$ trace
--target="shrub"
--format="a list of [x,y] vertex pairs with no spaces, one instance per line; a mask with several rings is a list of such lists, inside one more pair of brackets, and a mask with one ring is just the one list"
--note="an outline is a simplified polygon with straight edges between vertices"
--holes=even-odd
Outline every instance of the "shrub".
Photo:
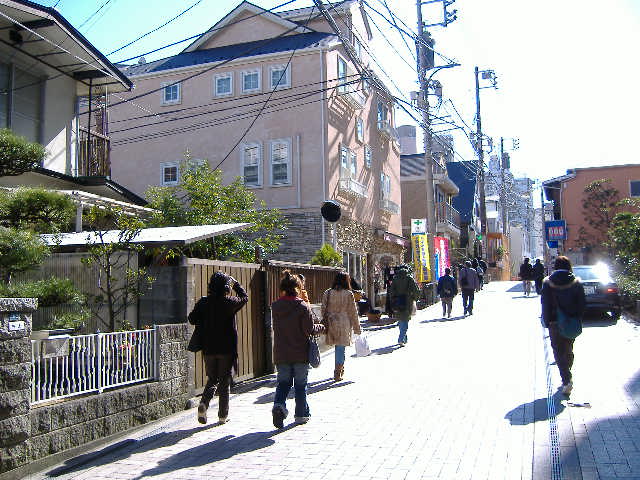
[[42,145],[28,141],[24,138],[16,135],[9,129],[0,129],[0,176],[10,176],[19,175],[25,172],[32,170],[41,165],[46,156],[46,150]]
[[3,281],[9,284],[14,273],[20,272],[35,268],[38,265],[50,254],[49,248],[42,241],[37,234],[29,231],[20,230],[13,228],[0,227],[0,274]]
[[310,262],[312,264],[316,264],[326,266],[342,266],[342,255],[337,251],[329,244],[325,243],[318,249],[313,257]]
[[29,282],[17,282],[13,284],[0,284],[0,297],[13,298],[38,298],[38,307],[46,307],[64,304],[82,304],[84,301],[84,296],[76,289],[71,280],[52,277],[48,279]]
[[0,195],[0,223],[5,226],[32,230],[38,233],[55,233],[67,231],[71,225],[76,213],[76,206],[69,196],[41,188],[19,188]]

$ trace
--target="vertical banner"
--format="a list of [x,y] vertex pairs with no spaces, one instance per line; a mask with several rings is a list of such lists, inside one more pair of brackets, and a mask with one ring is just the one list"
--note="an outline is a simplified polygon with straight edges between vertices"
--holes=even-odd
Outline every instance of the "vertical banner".
[[436,263],[435,272],[435,279],[436,281],[445,274],[445,268],[450,267],[449,246],[449,239],[442,237],[434,237],[434,247],[435,265]]
[[431,279],[427,234],[412,234],[412,248],[414,264],[415,280],[420,283],[429,282]]

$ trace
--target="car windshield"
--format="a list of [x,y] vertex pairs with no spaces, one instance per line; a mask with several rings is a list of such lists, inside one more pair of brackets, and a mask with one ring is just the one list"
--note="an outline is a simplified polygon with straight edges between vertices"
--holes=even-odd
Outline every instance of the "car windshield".
[[604,283],[611,283],[612,281],[607,267],[603,265],[594,265],[592,266],[578,266],[573,268],[574,275],[584,281],[598,281]]

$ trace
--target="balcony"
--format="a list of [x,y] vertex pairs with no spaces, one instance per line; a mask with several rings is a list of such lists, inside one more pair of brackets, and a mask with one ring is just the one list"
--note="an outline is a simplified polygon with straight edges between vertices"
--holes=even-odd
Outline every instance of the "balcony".
[[382,136],[387,138],[388,140],[395,141],[399,138],[396,131],[387,120],[378,120],[377,124],[378,130],[382,135]]
[[351,178],[340,178],[339,183],[339,191],[344,194],[357,198],[367,198],[367,190],[366,186],[362,184]]
[[436,229],[441,232],[447,231],[459,235],[460,233],[460,215],[458,211],[449,204],[445,202],[440,202],[436,204]]
[[387,198],[382,198],[381,197],[379,206],[381,210],[393,214],[399,214],[400,212],[400,208],[398,204],[394,202]]
[[342,99],[348,103],[352,108],[358,110],[364,108],[366,102],[366,98],[364,94],[359,90],[359,84],[355,85],[344,85],[340,87],[338,91]]
[[448,176],[447,172],[446,167],[440,164],[434,160],[432,163],[433,178],[436,185],[439,185],[443,192],[453,195],[458,195],[459,191],[458,187]]
[[110,168],[110,138],[95,132],[89,132],[87,129],[80,127],[79,132],[79,145],[77,155],[77,176],[104,176],[109,177],[111,173]]

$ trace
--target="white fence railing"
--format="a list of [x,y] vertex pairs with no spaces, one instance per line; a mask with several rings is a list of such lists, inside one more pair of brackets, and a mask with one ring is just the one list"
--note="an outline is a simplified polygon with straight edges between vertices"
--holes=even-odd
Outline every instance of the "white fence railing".
[[79,395],[148,380],[157,377],[156,329],[146,329],[133,331],[74,336],[61,336],[32,341],[32,370],[31,403],[35,404],[46,401]]

